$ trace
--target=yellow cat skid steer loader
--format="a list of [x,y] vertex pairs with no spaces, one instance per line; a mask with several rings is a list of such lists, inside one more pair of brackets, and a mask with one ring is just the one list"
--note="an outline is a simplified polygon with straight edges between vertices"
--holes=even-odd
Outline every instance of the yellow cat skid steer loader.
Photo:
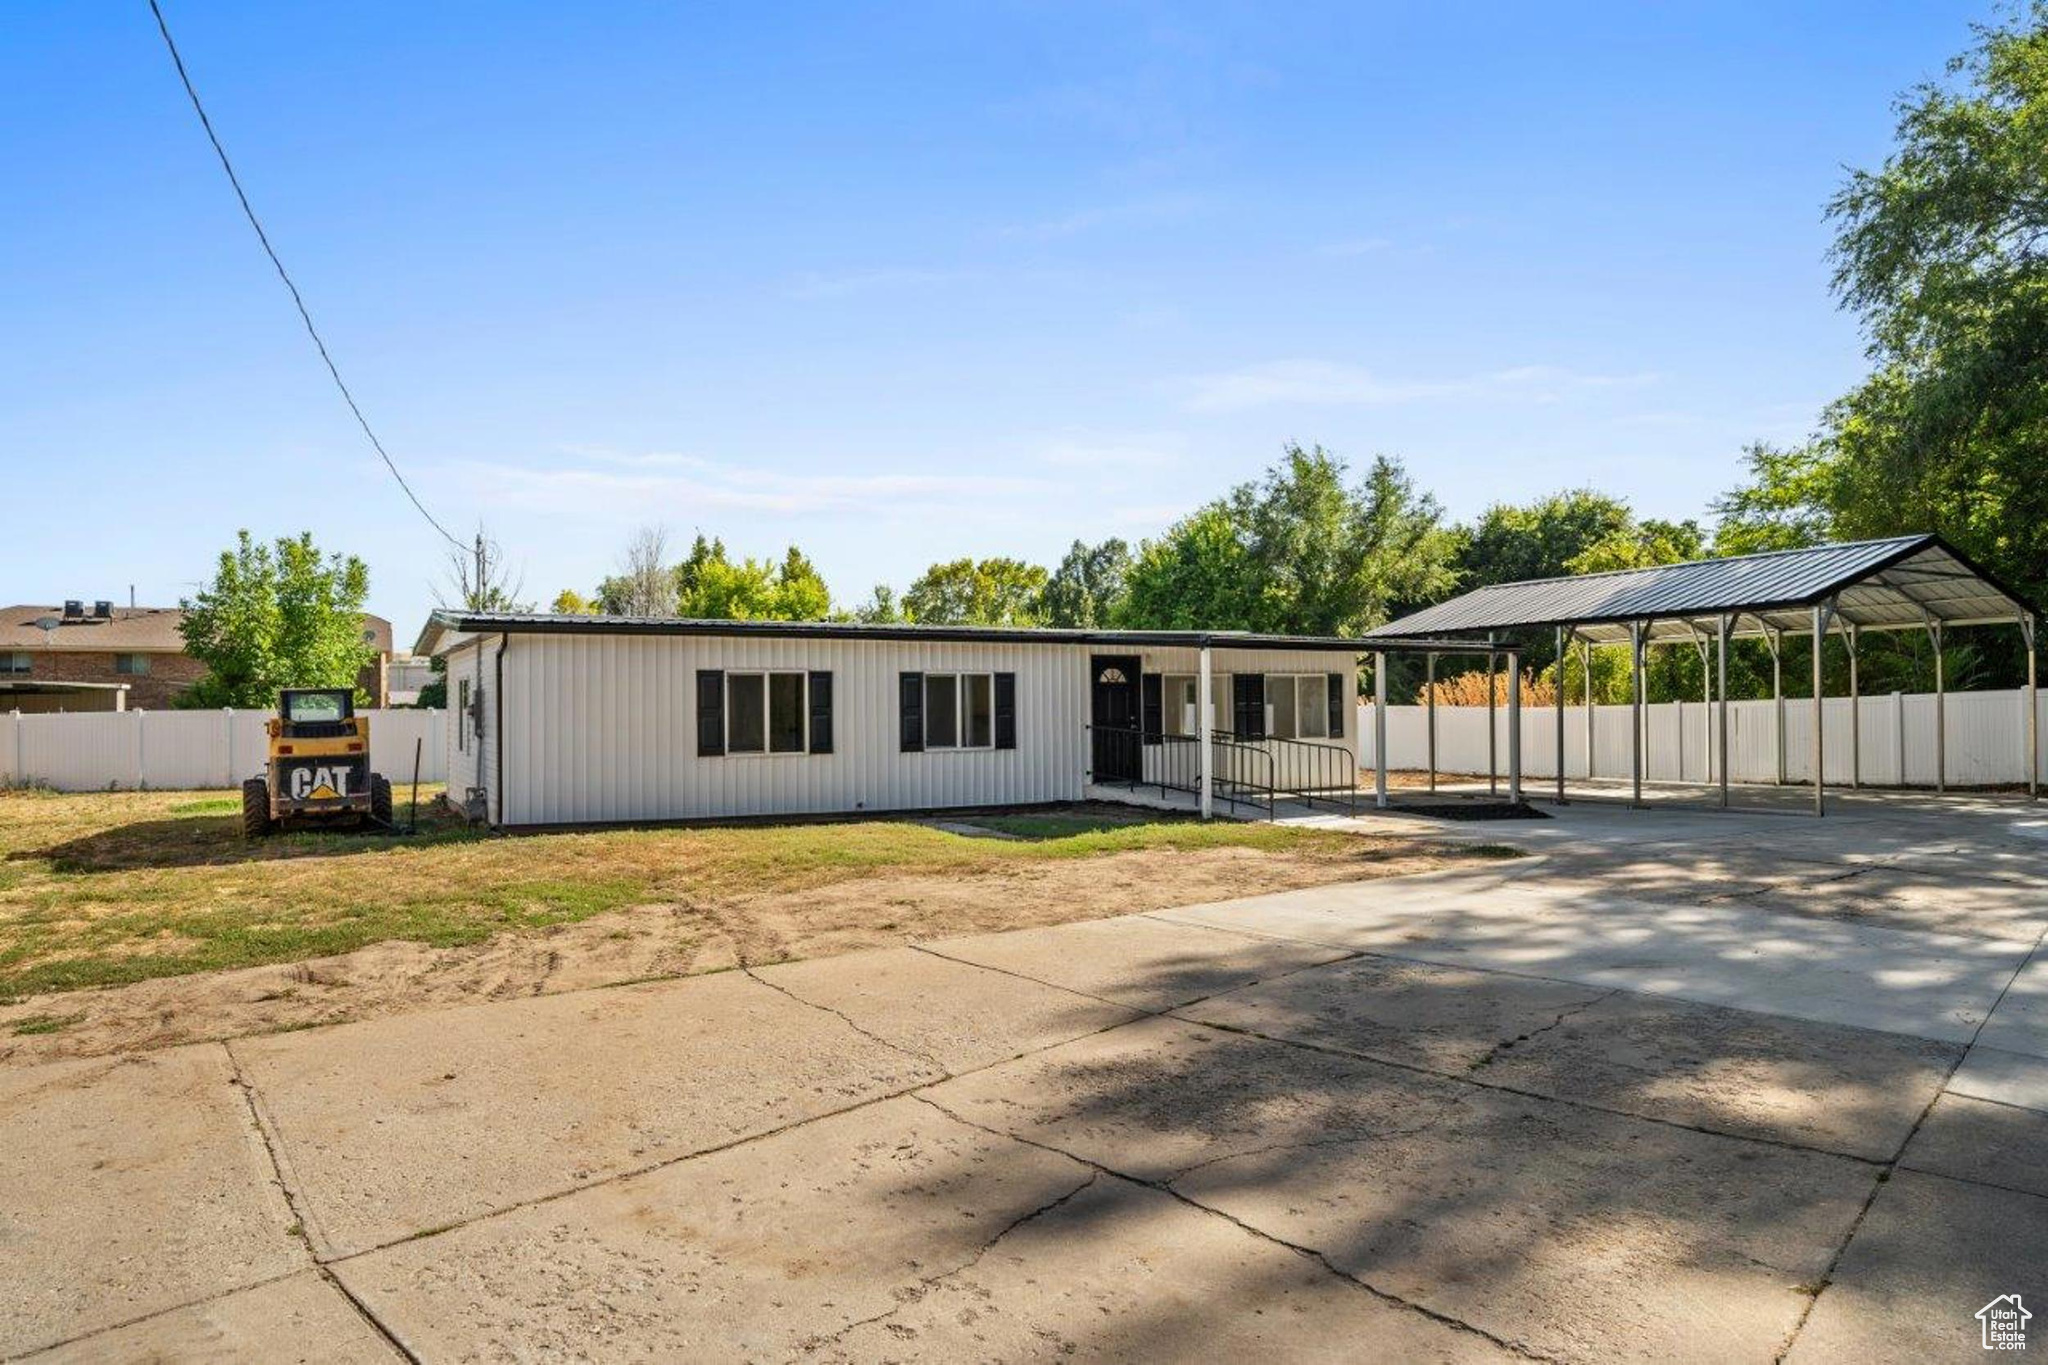
[[279,714],[267,723],[269,742],[265,774],[242,783],[243,834],[257,839],[277,829],[341,823],[367,828],[392,827],[392,789],[386,779],[370,771],[369,718],[355,715],[351,689],[285,689],[280,696]]

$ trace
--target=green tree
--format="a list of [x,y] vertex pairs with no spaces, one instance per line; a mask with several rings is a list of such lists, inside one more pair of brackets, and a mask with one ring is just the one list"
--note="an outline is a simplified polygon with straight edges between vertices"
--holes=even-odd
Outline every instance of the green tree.
[[1497,503],[1487,508],[1467,533],[1458,555],[1461,588],[1562,576],[1573,571],[1570,563],[1602,540],[1632,530],[1635,516],[1625,502],[1592,489],[1565,490],[1522,505]]
[[1225,504],[1212,503],[1183,518],[1157,539],[1143,542],[1127,578],[1127,594],[1118,624],[1138,629],[1247,629],[1254,617],[1258,593],[1250,559]]
[[1418,492],[1398,461],[1377,457],[1357,488],[1346,484],[1346,463],[1320,448],[1291,445],[1260,480],[1245,483],[1142,546],[1130,573],[1125,623],[1139,627],[1244,629],[1314,635],[1351,634],[1381,623],[1400,611],[1439,599],[1454,586],[1456,541],[1433,497]]
[[1043,624],[1057,627],[1090,629],[1108,625],[1121,610],[1127,591],[1126,581],[1132,561],[1128,545],[1121,539],[1111,538],[1091,547],[1076,539],[1058,567],[1050,575],[1040,595],[1037,613]]
[[207,666],[207,674],[179,697],[180,705],[211,707],[270,707],[285,687],[356,687],[360,671],[376,657],[365,637],[364,612],[369,577],[363,562],[354,556],[322,555],[309,532],[262,545],[242,530],[235,549],[221,553],[211,583],[181,605],[185,613],[181,626],[187,652]]
[[1637,522],[1631,517],[1627,524],[1601,537],[1566,562],[1565,572],[1576,575],[1672,564],[1697,560],[1706,556],[1706,537],[1699,524],[1691,519],[1675,522],[1651,518]]
[[562,589],[553,599],[550,609],[556,615],[580,615],[597,614],[601,608],[597,602],[584,596],[573,589]]
[[[1895,149],[1877,169],[1853,171],[1827,209],[1838,231],[1833,251],[1836,296],[1863,322],[1874,370],[1869,379],[1828,408],[1813,442],[1794,452],[1751,447],[1748,482],[1719,501],[1724,551],[1827,538],[1865,538],[1928,530],[1940,532],[2017,589],[2038,600],[2048,588],[2048,6],[2037,1],[1999,25],[1976,28],[1974,46],[1950,63],[1947,81],[1916,86],[1896,103]],[[2019,672],[2016,631],[1983,639],[1997,677],[2009,680]],[[1903,637],[1877,647],[1904,660],[1911,647]]]
[[1030,625],[1037,623],[1036,607],[1049,576],[1044,568],[1010,558],[996,557],[976,561],[970,557],[932,565],[903,594],[902,611],[909,620],[927,624]]

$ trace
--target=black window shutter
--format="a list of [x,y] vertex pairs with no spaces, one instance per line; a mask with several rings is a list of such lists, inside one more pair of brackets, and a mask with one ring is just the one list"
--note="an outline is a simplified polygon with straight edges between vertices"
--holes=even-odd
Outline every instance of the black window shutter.
[[718,670],[698,670],[696,676],[697,698],[697,756],[721,756],[725,753],[724,732],[724,696],[723,673]]
[[1238,739],[1261,739],[1265,737],[1265,678],[1263,674],[1251,673],[1235,673],[1233,677],[1234,732]]
[[901,672],[899,676],[900,718],[900,752],[922,752],[924,748],[923,675],[917,672]]
[[833,752],[833,674],[829,671],[810,671],[808,680],[809,731],[809,752],[816,754],[829,754]]
[[1142,674],[1142,742],[1149,745],[1160,745],[1163,726],[1163,678],[1155,673]]
[[1342,738],[1345,732],[1344,720],[1347,698],[1346,677],[1339,673],[1330,673],[1327,682],[1329,734],[1332,739]]
[[993,675],[993,744],[995,749],[1015,749],[1017,740],[1016,725],[1016,675],[1012,672],[999,672]]

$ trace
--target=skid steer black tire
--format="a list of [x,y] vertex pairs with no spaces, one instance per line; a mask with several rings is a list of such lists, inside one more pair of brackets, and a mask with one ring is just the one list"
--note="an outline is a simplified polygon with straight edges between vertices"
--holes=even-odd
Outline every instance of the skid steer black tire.
[[274,823],[271,817],[268,787],[266,778],[248,778],[242,785],[242,832],[244,837],[250,839],[262,838],[272,832]]
[[389,830],[393,824],[393,796],[391,784],[384,776],[372,774],[371,782],[370,828]]

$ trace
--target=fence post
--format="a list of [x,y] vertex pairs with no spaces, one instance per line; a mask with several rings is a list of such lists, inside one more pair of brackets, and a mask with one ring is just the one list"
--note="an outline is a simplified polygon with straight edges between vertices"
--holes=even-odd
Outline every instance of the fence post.
[[234,748],[234,712],[232,707],[223,707],[225,761],[222,786],[231,788],[237,785],[235,777],[236,770]]
[[14,743],[15,786],[24,787],[28,784],[25,757],[25,735],[22,723],[22,714],[18,708],[14,708],[9,712]]
[[146,738],[144,729],[147,711],[139,709],[129,713],[135,717],[133,754],[134,770],[133,789],[138,791],[143,790],[146,779]]

